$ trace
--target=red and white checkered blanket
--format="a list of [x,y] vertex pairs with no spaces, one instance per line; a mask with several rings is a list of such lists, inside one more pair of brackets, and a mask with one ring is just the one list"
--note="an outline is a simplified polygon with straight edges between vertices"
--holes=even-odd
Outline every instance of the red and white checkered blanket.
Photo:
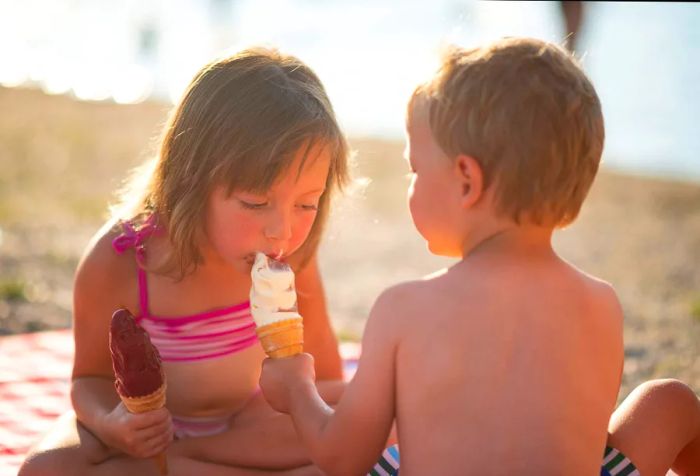
[[[0,476],[15,475],[29,448],[49,429],[56,417],[70,409],[69,384],[74,348],[71,330],[62,330],[4,337],[0,337]],[[345,343],[340,346],[347,378],[351,377],[355,370],[359,349],[357,344]]]
[[[0,476],[15,475],[30,447],[49,429],[56,417],[70,409],[69,384],[74,347],[71,330],[56,331],[0,337]],[[360,345],[352,343],[342,343],[339,348],[344,361],[345,378],[349,379],[354,374],[360,352]],[[670,470],[667,476],[676,476]]]
[[70,408],[69,391],[69,379],[72,365],[73,349],[73,339],[70,331],[54,331],[4,337],[0,338],[0,475],[11,475],[16,473],[28,449],[50,426],[55,419]]

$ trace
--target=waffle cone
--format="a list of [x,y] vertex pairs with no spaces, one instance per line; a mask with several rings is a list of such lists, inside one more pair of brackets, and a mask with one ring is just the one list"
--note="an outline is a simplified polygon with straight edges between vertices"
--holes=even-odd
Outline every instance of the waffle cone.
[[150,394],[139,397],[131,397],[120,395],[121,400],[131,413],[141,413],[161,408],[165,405],[166,391],[167,384],[163,383],[157,390]]
[[[130,413],[140,413],[160,409],[165,405],[166,397],[166,390],[167,386],[165,381],[157,390],[150,394],[139,397],[129,397],[120,394],[120,398]],[[160,475],[168,475],[168,467],[165,453],[160,453],[152,458],[158,467]]]
[[256,332],[266,354],[271,358],[282,358],[292,356],[303,352],[303,318],[299,318],[287,319],[263,326],[257,327]]

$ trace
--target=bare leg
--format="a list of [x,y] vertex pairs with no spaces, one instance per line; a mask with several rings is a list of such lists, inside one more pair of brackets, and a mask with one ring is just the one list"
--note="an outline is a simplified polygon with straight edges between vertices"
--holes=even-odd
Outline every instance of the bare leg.
[[117,452],[108,448],[82,425],[77,422],[74,412],[70,411],[58,418],[54,425],[43,439],[31,449],[29,454],[20,469],[19,476],[27,476],[55,474],[60,475],[87,474],[92,466],[100,463],[117,454]]
[[[277,470],[295,468],[310,464],[308,453],[299,440],[290,417],[273,410],[260,392],[250,400],[244,409],[232,418],[229,430],[220,434],[204,437],[182,439],[173,445],[178,453],[190,459],[231,466]],[[345,387],[345,383],[340,381],[328,381],[318,383],[319,392],[324,400],[332,406],[338,401]]]
[[[130,457],[108,448],[76,420],[74,412],[69,412],[58,419],[55,425],[41,442],[34,447],[20,469],[18,476],[114,476],[127,474],[149,476],[158,476],[157,467],[151,459],[139,459]],[[190,458],[180,452],[179,442],[175,442],[168,451],[170,476],[198,474],[240,476],[286,475],[291,476],[320,475],[319,469],[311,466],[301,464],[286,471],[269,471],[215,464]]]
[[[321,471],[314,466],[306,466],[289,470],[262,470],[250,468],[241,468],[195,460],[186,457],[172,456],[169,460],[169,469],[168,476],[187,476],[196,475],[219,476],[322,476]],[[160,476],[156,466],[151,462],[125,457],[113,458],[94,468],[89,475],[100,476],[136,475],[143,476]]]
[[692,390],[680,381],[669,379],[648,381],[638,387],[629,395],[612,415],[608,430],[608,445],[620,450],[632,461],[643,476],[664,476],[670,467],[680,475],[700,475],[700,402]]

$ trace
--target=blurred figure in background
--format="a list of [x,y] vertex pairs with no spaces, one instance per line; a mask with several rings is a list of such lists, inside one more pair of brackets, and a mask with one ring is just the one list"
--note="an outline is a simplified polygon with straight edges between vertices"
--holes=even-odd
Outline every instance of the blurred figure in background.
[[560,1],[560,7],[564,18],[566,30],[565,35],[566,41],[565,45],[572,52],[576,50],[578,33],[582,25],[584,14],[583,1]]

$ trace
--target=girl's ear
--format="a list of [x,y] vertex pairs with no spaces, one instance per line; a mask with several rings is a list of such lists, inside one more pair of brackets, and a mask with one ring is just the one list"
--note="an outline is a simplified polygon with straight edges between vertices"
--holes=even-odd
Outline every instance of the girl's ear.
[[454,164],[454,170],[461,188],[460,193],[461,204],[463,208],[469,208],[476,204],[481,197],[483,192],[483,172],[481,166],[477,160],[471,156],[461,154],[456,157]]

